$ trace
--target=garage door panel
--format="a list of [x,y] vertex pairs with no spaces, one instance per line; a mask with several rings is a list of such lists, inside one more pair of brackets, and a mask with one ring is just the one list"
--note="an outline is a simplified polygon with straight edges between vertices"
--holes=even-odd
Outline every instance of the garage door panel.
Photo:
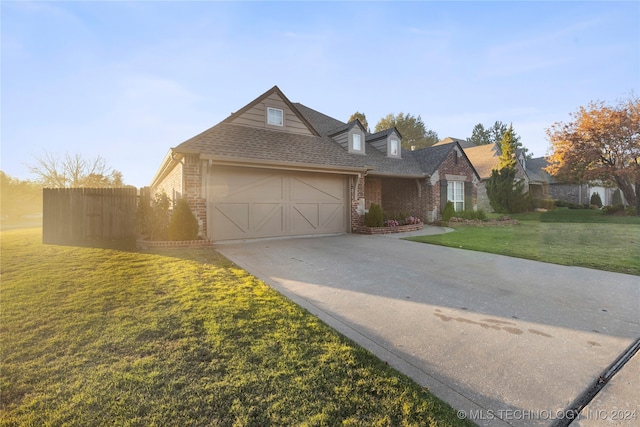
[[320,225],[319,203],[310,203],[306,204],[298,203],[293,206],[292,213],[292,222],[293,220],[292,228],[299,231],[306,230],[317,230]]
[[266,237],[345,232],[348,226],[347,213],[347,180],[345,176],[314,173],[287,172],[236,167],[223,167],[213,165],[209,180],[209,212],[213,212],[209,220],[209,237],[213,240],[225,240]]
[[234,176],[229,176],[221,186],[219,195],[223,198],[241,200],[254,200],[257,194],[266,199],[278,200],[279,201],[283,199],[283,181],[282,177],[276,176],[270,176],[262,178],[253,176],[248,181],[246,176],[241,180],[236,180]]
[[259,234],[277,235],[283,232],[284,228],[284,218],[283,205],[280,203],[253,203],[252,210],[252,229]]
[[297,177],[291,180],[290,193],[291,200],[296,201],[344,201],[344,179],[335,179],[335,177],[319,178],[306,178],[302,179]]
[[213,215],[212,221],[216,224],[216,231],[219,236],[218,239],[231,238],[227,236],[246,235],[249,231],[249,217],[250,211],[248,203],[221,203],[215,205],[211,211]]

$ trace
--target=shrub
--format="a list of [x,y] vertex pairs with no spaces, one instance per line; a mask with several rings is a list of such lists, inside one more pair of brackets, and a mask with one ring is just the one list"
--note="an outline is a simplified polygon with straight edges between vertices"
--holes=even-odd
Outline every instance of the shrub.
[[155,195],[153,199],[149,200],[141,199],[138,205],[136,216],[137,231],[148,239],[155,240],[166,240],[168,236],[168,232],[170,216],[169,217],[170,198],[163,192]]
[[603,205],[601,198],[598,192],[594,192],[591,197],[590,200],[590,205],[594,205],[598,207],[599,208],[601,208]]
[[445,221],[449,221],[451,217],[455,216],[455,211],[454,207],[453,202],[449,201],[446,204],[444,209],[442,213],[442,220]]
[[389,220],[384,221],[384,226],[387,227],[397,227],[399,226],[399,222],[397,220],[393,219],[389,219]]
[[636,215],[636,211],[635,207],[631,206],[625,206],[621,204],[620,205],[610,206],[605,206],[602,210],[605,215],[613,215],[634,216]]
[[494,170],[486,185],[486,189],[490,204],[494,211],[500,213],[513,213],[522,212],[528,210],[529,202],[529,197],[524,191],[524,179],[516,180],[515,176],[516,172],[514,168],[508,168],[506,167],[499,170]]
[[483,210],[479,209],[475,211],[470,209],[466,210],[458,215],[460,217],[464,219],[473,220],[479,220],[483,221],[488,219],[487,218],[486,214]]
[[612,197],[612,205],[615,206],[619,205],[623,205],[622,197],[620,189],[616,189],[613,194]]
[[384,226],[384,220],[383,211],[380,205],[376,204],[377,203],[372,203],[369,209],[369,211],[365,216],[365,225],[369,227],[380,227]]
[[184,199],[179,199],[176,205],[168,227],[168,234],[169,240],[177,241],[184,240],[195,240],[198,235],[199,225],[197,219],[191,210],[186,200]]

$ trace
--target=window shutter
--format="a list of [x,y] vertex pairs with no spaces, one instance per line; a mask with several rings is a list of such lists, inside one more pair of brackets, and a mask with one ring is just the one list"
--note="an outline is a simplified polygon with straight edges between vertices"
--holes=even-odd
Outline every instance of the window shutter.
[[464,200],[465,210],[470,210],[473,208],[472,193],[473,186],[472,182],[465,181],[464,184]]
[[440,212],[444,211],[448,198],[448,183],[446,179],[441,179],[440,182]]

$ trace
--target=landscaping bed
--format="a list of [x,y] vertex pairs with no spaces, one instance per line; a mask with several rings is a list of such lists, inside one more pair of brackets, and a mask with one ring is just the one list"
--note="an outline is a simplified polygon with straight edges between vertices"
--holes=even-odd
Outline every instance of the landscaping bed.
[[369,227],[365,226],[359,227],[355,230],[356,233],[373,235],[382,234],[399,233],[403,232],[416,231],[420,230],[424,228],[424,223],[418,223],[416,224],[411,224],[401,225],[389,227]]

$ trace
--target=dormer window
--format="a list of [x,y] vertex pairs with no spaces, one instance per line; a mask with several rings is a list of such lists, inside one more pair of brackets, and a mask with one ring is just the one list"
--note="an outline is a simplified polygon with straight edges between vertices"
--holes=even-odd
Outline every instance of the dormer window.
[[279,126],[283,126],[284,117],[283,110],[281,109],[274,108],[268,107],[267,110],[267,124],[270,125]]
[[394,157],[398,157],[399,155],[399,144],[398,140],[394,139],[391,139],[389,145],[389,155]]
[[352,147],[353,151],[362,151],[362,146],[361,135],[359,134],[352,134]]

